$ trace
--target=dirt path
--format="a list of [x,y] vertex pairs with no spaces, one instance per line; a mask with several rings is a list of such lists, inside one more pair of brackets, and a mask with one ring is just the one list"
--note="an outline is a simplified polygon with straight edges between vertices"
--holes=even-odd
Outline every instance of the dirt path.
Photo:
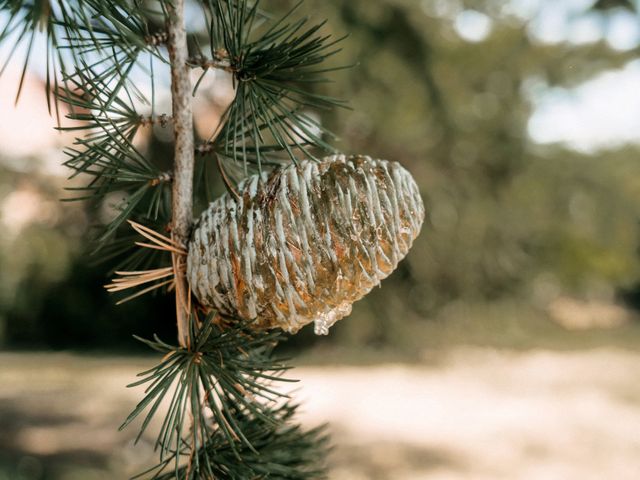
[[[589,480],[594,479],[638,480],[640,476],[640,354],[609,349],[580,352],[539,352],[515,353],[476,349],[457,349],[429,366],[388,365],[368,368],[301,368],[294,371],[302,381],[297,397],[304,401],[303,421],[311,425],[330,420],[337,448],[332,458],[332,480],[388,479],[399,480],[502,480]],[[150,361],[135,359],[97,359],[58,355],[20,355],[4,354],[0,356],[0,480],[28,479],[115,479],[137,471],[153,456],[148,442],[132,450],[130,443],[134,429],[119,434],[115,428],[141,394],[122,387]]]

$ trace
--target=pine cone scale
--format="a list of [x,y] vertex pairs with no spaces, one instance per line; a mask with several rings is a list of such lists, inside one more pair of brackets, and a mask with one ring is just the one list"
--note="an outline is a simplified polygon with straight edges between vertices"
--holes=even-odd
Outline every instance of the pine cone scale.
[[225,195],[211,205],[201,218],[189,246],[187,273],[195,295],[203,305],[215,308],[228,316],[255,321],[256,328],[279,327],[294,333],[307,323],[316,322],[316,333],[326,333],[329,326],[350,312],[352,303],[363,296],[394,270],[398,263],[406,254],[419,231],[424,217],[424,207],[414,180],[399,164],[363,157],[333,156],[316,163],[309,161],[250,178],[240,185],[240,200]]

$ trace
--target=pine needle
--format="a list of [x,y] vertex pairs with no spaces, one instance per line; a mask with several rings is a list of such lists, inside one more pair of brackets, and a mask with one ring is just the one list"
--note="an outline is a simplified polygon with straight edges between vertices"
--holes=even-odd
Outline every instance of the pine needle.
[[[151,243],[139,242],[133,242],[139,247],[173,253],[172,257],[178,261],[173,260],[173,266],[162,267],[148,270],[116,271],[117,276],[105,287],[108,292],[113,293],[128,290],[148,284],[152,284],[117,302],[118,305],[160,288],[165,287],[173,291],[180,282],[175,282],[177,274],[184,276],[184,260],[187,254],[186,250],[174,240],[132,220],[127,221],[135,231],[147,239]],[[181,306],[190,312],[191,304]]]

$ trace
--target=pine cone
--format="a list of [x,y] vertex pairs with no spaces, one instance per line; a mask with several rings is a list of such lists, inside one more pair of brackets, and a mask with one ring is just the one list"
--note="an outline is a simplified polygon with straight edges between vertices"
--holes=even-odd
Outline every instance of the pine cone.
[[247,178],[239,187],[241,200],[226,193],[210,205],[200,218],[189,245],[187,275],[193,292],[202,305],[218,309],[222,313],[239,319],[254,320],[257,328],[281,328],[292,333],[314,321],[316,334],[327,334],[330,326],[350,313],[352,303],[361,298],[392,272],[408,251],[419,232],[424,218],[424,206],[414,179],[400,164],[362,156],[348,157],[338,154],[318,162],[308,161]]

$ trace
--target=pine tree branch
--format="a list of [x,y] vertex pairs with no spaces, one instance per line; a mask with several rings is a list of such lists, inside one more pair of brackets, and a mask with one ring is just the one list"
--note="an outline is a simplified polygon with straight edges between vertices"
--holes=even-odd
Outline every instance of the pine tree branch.
[[[184,12],[184,0],[175,0],[167,4],[168,12],[168,38],[167,45],[171,66],[171,82],[175,143],[175,149],[172,208],[173,212],[172,225],[172,238],[180,245],[185,245],[187,240],[192,221],[194,162],[194,147],[192,101],[188,62],[188,51]],[[183,271],[184,257],[174,253],[173,262],[176,273],[176,303],[178,339],[181,346],[187,346],[189,325],[188,296],[188,288]]]
[[214,58],[207,58],[201,55],[197,56],[193,56],[188,59],[188,64],[193,68],[202,68],[203,70],[216,69],[234,73],[234,70],[228,57],[228,53],[222,49]]

